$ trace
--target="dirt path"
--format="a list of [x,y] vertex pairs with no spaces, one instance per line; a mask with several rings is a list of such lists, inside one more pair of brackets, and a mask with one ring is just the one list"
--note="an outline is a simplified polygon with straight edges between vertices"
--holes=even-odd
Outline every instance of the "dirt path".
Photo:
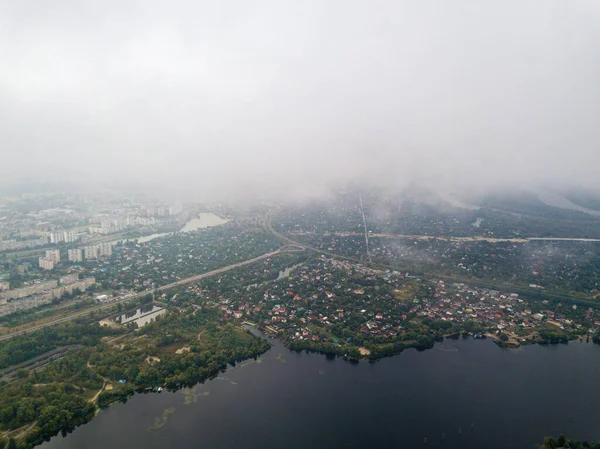
[[16,429],[9,431],[4,432],[0,434],[1,437],[7,440],[12,438],[16,440],[21,439],[27,435],[37,424],[37,421],[34,422],[26,426]]
[[97,400],[99,396],[105,389],[107,385],[107,379],[104,379],[104,380],[103,384],[101,388],[89,401],[90,403],[97,404]]

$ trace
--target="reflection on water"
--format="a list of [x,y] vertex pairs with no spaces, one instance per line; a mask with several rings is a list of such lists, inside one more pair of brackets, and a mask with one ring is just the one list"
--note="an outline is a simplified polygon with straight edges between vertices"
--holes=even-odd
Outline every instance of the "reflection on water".
[[153,240],[157,238],[170,235],[170,233],[157,233],[141,237],[137,239],[138,243],[145,243],[149,241]]
[[279,272],[277,279],[278,280],[288,277],[294,269],[302,265],[303,264],[297,264],[286,268]]
[[195,230],[200,229],[222,225],[222,224],[226,224],[229,220],[222,219],[222,218],[212,213],[200,213],[197,218],[194,218],[188,221],[181,230],[181,232],[190,232]]
[[138,326],[138,327],[142,327],[147,324],[154,320],[159,316],[165,313],[167,311],[164,309],[162,309],[158,311],[144,316],[135,321]]
[[350,449],[379,448],[426,449],[514,449],[539,447],[545,435],[566,434],[584,440],[600,439],[600,346],[582,343],[554,346],[524,346],[519,354],[498,348],[491,340],[458,339],[444,342],[435,350],[420,352],[411,350],[373,364],[366,362],[354,364],[320,355],[291,352],[275,340],[269,340],[274,346],[259,359],[262,363],[247,361],[230,368],[216,379],[176,393],[136,395],[124,404],[115,404],[102,412],[89,424],[79,427],[65,438],[58,436],[42,445],[42,449],[103,449],[108,447],[138,449],[186,448],[259,449],[274,447],[324,449],[339,447]]
[[[283,269],[283,270],[279,271],[277,278],[274,280],[280,280],[284,278],[289,277],[292,271],[302,265],[302,263],[301,263]],[[259,283],[254,283],[247,286],[246,285],[246,290],[249,291],[254,288],[258,287]],[[262,283],[264,284],[272,281],[266,281]]]
[[161,307],[153,306],[147,306],[139,308],[134,311],[128,312],[116,318],[115,321],[123,325],[131,322],[135,322],[139,328],[155,319],[157,317],[165,313],[167,311]]
[[[200,213],[197,217],[189,220],[179,232],[190,232],[201,229],[217,226],[228,223],[229,221],[218,216],[212,213]],[[137,239],[138,243],[144,243],[160,237],[171,235],[173,233],[158,233],[141,237]]]

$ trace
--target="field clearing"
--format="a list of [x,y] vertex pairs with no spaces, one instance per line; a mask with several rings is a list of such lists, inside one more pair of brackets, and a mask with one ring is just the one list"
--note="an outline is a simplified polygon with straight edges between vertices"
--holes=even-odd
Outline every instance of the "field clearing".
[[413,300],[416,296],[419,290],[418,286],[414,283],[410,283],[405,286],[401,289],[394,290],[393,293],[395,298],[399,301],[408,301]]

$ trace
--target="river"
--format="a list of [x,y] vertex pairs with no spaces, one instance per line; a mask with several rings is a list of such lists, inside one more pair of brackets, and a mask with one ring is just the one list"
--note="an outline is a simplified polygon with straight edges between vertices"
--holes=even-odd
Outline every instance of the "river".
[[291,352],[272,339],[273,347],[257,362],[251,361],[240,364],[215,379],[188,390],[171,393],[136,395],[125,404],[115,404],[102,412],[91,422],[65,437],[59,436],[42,445],[41,449],[103,449],[107,447],[136,449],[191,448],[229,449],[234,448],[440,448],[531,449],[547,435],[565,434],[578,439],[600,439],[600,346],[578,342],[557,346],[530,346],[514,350],[500,349],[490,340],[445,340],[434,349],[422,352],[411,350],[375,363],[352,364],[339,359],[330,360],[322,355]]
[[[179,232],[189,232],[210,227],[218,226],[229,222],[229,220],[224,219],[212,213],[200,213],[197,217],[189,220],[182,228]],[[140,243],[144,243],[160,237],[171,235],[172,233],[168,232],[166,233],[158,233],[140,237],[136,239]]]

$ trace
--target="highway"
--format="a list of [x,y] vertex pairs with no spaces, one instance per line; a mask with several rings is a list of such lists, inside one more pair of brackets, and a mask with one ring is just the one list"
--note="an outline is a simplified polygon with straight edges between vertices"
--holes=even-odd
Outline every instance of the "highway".
[[[333,258],[359,263],[373,268],[384,269],[399,270],[397,266],[389,265],[378,263],[369,263],[363,260],[326,251],[307,245],[297,242],[276,231],[272,226],[272,220],[281,210],[277,210],[276,212],[268,216],[263,224],[265,229],[272,233],[280,239],[286,242],[288,246],[294,246],[314,251],[314,252],[327,255]],[[423,273],[419,273],[421,277],[429,281],[436,282],[442,279],[453,282],[463,282],[468,284],[486,288],[491,288],[500,290],[513,289],[534,292],[532,289],[525,285],[518,285],[507,282],[497,283],[469,278],[454,277],[444,276],[439,274]],[[593,301],[566,294],[558,294],[545,292],[544,296],[567,301],[573,300],[592,305],[598,302]],[[576,238],[529,238],[521,240],[522,242],[533,241],[567,241],[600,242],[600,239]],[[413,238],[418,237],[429,239],[433,237],[427,236],[401,236]],[[391,237],[399,237],[398,235],[388,234],[380,234],[380,236]],[[492,241],[515,241],[515,239],[495,239]],[[351,235],[362,236],[362,233],[346,233],[343,235]],[[429,276],[435,276],[431,279]],[[540,292],[535,291],[536,294]]]
[[[314,247],[297,242],[278,232],[272,226],[272,219],[279,213],[279,209],[273,213],[268,215],[263,222],[263,228],[287,244],[279,249],[247,260],[214,270],[177,281],[160,287],[156,289],[149,289],[118,302],[121,304],[129,302],[148,294],[152,294],[158,291],[164,291],[174,287],[188,284],[257,262],[264,259],[274,256],[284,251],[289,251],[295,248],[311,250],[317,253],[324,254],[337,259],[353,261],[359,263],[365,264],[365,261],[322,250]],[[81,317],[85,316],[93,312],[105,310],[114,307],[115,303],[109,303],[96,306],[75,312],[67,316],[23,329],[19,329],[0,336],[0,342],[5,341],[17,335],[29,333]],[[522,241],[539,240],[582,241],[591,241],[598,242],[598,239],[556,238],[530,238]],[[402,236],[386,234],[374,234],[374,236],[390,238],[394,237],[425,238],[433,238],[430,236]],[[371,264],[377,267],[384,268],[396,268],[380,264]],[[494,239],[494,241],[504,241],[504,239]],[[505,241],[513,241],[516,239],[507,239]]]
[[[577,237],[547,237],[503,238],[479,236],[467,237],[408,234],[374,233],[370,233],[369,238],[397,239],[430,240],[442,240],[460,242],[481,242],[500,243],[504,242],[519,243],[526,243],[538,241],[561,242],[583,242],[600,243],[600,239]],[[324,232],[321,236],[352,237],[350,236],[362,237],[364,234],[360,232]],[[292,235],[314,235],[311,233],[292,233]]]
[[[149,289],[134,295],[126,299],[119,301],[118,304],[124,304],[156,291],[163,291],[175,287],[188,284],[232,270],[241,267],[245,266],[276,255],[280,253],[281,249],[261,255],[257,257],[204,273],[187,278],[162,286],[156,289]],[[24,329],[20,329],[0,336],[0,341],[4,341],[12,338],[18,335],[29,333],[49,327],[87,315],[93,312],[100,311],[114,307],[116,303],[109,303],[88,308],[58,319],[37,325]]]
[[263,224],[264,228],[271,233],[281,240],[287,243],[287,246],[292,247],[298,247],[298,248],[311,250],[318,253],[327,255],[331,257],[336,259],[353,261],[358,263],[365,264],[365,262],[358,259],[326,251],[307,245],[297,242],[289,238],[275,230],[272,226],[272,220],[281,210],[277,210],[274,214],[268,216]]

